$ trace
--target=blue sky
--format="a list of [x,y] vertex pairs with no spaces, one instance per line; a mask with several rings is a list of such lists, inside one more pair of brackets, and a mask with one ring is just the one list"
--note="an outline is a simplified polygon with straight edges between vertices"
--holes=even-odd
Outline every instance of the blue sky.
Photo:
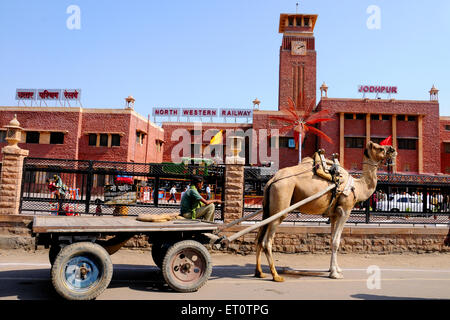
[[[278,27],[280,13],[295,13],[295,2],[300,2],[299,12],[319,14],[315,30],[317,57],[317,88],[324,80],[329,87],[329,97],[360,98],[357,88],[358,84],[374,84],[399,86],[397,99],[428,100],[430,87],[435,84],[440,91],[440,116],[450,116],[450,0],[417,1],[347,0],[338,1],[326,0],[289,1],[261,0],[121,1],[88,0],[29,1],[0,1],[0,105],[16,105],[15,88],[82,88],[82,106],[90,108],[122,108],[125,97],[131,94],[136,98],[135,109],[144,116],[151,113],[153,106],[180,107],[208,107],[249,108],[253,99],[258,96],[262,109],[276,109],[278,101],[278,69],[281,38]],[[70,5],[78,5],[81,11],[81,28],[76,30],[67,29],[66,22],[70,15],[66,11]],[[370,15],[366,11],[371,4],[381,9],[381,29],[369,30],[366,23]]]

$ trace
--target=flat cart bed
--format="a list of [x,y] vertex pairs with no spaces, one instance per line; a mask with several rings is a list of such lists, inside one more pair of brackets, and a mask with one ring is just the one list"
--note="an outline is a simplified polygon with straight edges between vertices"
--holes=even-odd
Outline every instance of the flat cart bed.
[[204,245],[211,240],[205,235],[211,234],[218,229],[219,224],[187,219],[180,219],[164,222],[150,222],[138,221],[136,216],[103,216],[99,217],[85,216],[35,216],[33,221],[32,232],[36,239],[36,245],[43,245],[49,248],[49,258],[51,265],[52,282],[55,289],[62,297],[72,300],[92,300],[107,288],[112,277],[113,265],[110,257],[135,235],[147,235],[147,241],[152,245],[151,252],[155,264],[161,269],[163,277],[169,286],[177,292],[192,292],[197,290],[207,282],[212,270],[212,266],[210,254]]
[[89,233],[93,232],[110,233],[118,233],[122,232],[131,233],[142,233],[168,231],[187,231],[212,232],[218,229],[218,225],[194,220],[185,220],[181,219],[165,222],[144,222],[136,220],[137,217],[94,217],[72,216],[68,217],[62,216],[35,216],[33,223],[32,232],[36,234],[43,233]]

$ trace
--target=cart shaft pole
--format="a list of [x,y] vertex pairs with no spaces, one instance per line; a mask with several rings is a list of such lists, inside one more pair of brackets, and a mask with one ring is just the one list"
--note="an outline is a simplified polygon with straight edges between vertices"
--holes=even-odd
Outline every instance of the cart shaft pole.
[[288,213],[308,203],[319,198],[330,191],[337,186],[333,184],[327,188],[322,191],[291,206],[272,216],[256,224],[238,232],[228,238],[224,239],[226,241],[231,242],[235,240],[241,236],[270,223],[275,220]]

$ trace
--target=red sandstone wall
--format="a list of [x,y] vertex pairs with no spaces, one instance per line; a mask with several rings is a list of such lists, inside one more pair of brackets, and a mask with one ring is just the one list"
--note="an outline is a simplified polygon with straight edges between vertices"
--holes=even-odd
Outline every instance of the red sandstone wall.
[[304,101],[309,105],[312,100],[315,106],[316,100],[316,51],[308,51],[307,56],[292,56],[290,50],[284,50],[280,49],[279,79],[279,106],[288,105],[288,97],[293,98],[294,74],[293,65],[300,63],[304,63]]
[[[0,113],[0,127],[7,125],[14,116],[16,114],[22,128],[29,130],[36,129],[36,131],[46,131],[44,129],[64,132],[67,131],[65,135],[63,145],[47,144],[33,144],[19,143],[20,147],[30,151],[30,157],[56,158],[67,159],[76,159],[77,153],[79,114],[79,108],[51,108],[51,110],[37,107],[2,107]],[[0,143],[0,149],[7,144],[5,143]]]
[[[276,115],[280,116],[280,112],[270,111],[255,111],[253,117],[253,127],[255,131],[259,132],[260,129],[276,129],[280,130],[284,124],[282,122],[271,119],[270,117]],[[279,167],[283,168],[297,165],[299,152],[297,149],[285,148],[279,148]],[[313,155],[316,150],[316,136],[310,133],[307,133],[303,144],[302,153],[302,157],[309,157]],[[287,137],[293,137],[294,135],[292,130],[280,135]]]
[[[328,109],[331,113],[336,121],[326,123],[321,125],[322,130],[335,140],[334,145],[321,140],[320,147],[325,149],[329,155],[334,152],[339,152],[339,112],[352,113],[394,114],[419,115],[423,115],[423,159],[424,173],[437,173],[441,171],[441,157],[439,156],[441,147],[438,140],[436,138],[439,134],[439,128],[437,124],[439,121],[439,104],[435,102],[420,101],[373,100],[324,98],[319,103],[319,109]],[[403,171],[407,162],[410,166],[410,172],[418,172],[418,160],[417,151],[403,150],[399,150],[398,171]],[[404,137],[417,137],[417,122],[407,122],[397,121],[397,134],[399,138]],[[361,124],[350,125],[347,121],[358,121],[356,120],[346,120],[345,130],[344,135],[349,135],[356,134],[365,136],[365,120],[359,120]],[[362,152],[359,153],[346,149],[345,160],[345,168],[350,169],[350,164],[356,162],[360,163],[362,158]],[[378,128],[377,124],[371,121],[371,131],[379,135],[385,135],[387,136],[392,134],[392,128]]]
[[[172,149],[179,144],[182,140],[182,138],[176,141],[172,141],[172,136],[175,130],[180,129],[184,129],[190,132],[195,129],[196,130],[194,123],[178,122],[167,122],[163,123],[162,127],[164,131],[164,145],[163,162],[172,162]],[[202,139],[205,138],[204,133],[208,130],[223,130],[223,139],[225,144],[227,137],[227,130],[237,130],[241,129],[245,133],[247,130],[252,128],[252,124],[243,124],[221,123],[203,123],[201,127],[202,133],[203,131]],[[208,145],[210,141],[202,141],[203,145]],[[256,146],[254,143],[254,148],[253,152],[256,152]],[[226,153],[226,148],[224,148],[224,153]],[[180,152],[180,158],[182,155]],[[191,157],[195,157],[192,154]]]
[[445,125],[450,125],[450,117],[442,117],[440,121],[440,137],[441,159],[441,172],[443,173],[450,174],[450,153],[445,153],[444,145],[444,141],[450,143],[450,131],[445,129]]
[[[142,118],[135,115],[132,115],[130,119],[129,136],[129,148],[128,153],[129,157],[128,161],[132,161],[138,163],[158,163],[162,161],[163,149],[158,152],[156,142],[157,139],[164,140],[163,131],[152,123]],[[136,143],[136,131],[138,130],[147,133],[144,139],[143,144]]]
[[371,120],[371,137],[385,138],[389,137],[392,133],[392,121],[390,120]]
[[[146,119],[139,116],[133,111],[126,111],[119,109],[89,109],[57,107],[0,107],[0,127],[6,126],[16,113],[21,126],[26,130],[34,130],[44,132],[48,130],[66,132],[63,145],[42,144],[32,144],[20,143],[19,146],[30,151],[30,157],[112,161],[161,162],[162,158],[162,149],[158,152],[155,139],[164,139],[162,129],[152,124],[148,125]],[[103,147],[89,146],[88,132],[95,133],[122,133],[120,146],[110,147]],[[136,145],[136,129],[147,133],[143,145]],[[0,149],[7,144],[0,143]],[[148,148],[145,146],[148,140]]]
[[[129,143],[128,134],[128,129],[130,125],[130,115],[128,114],[101,113],[87,112],[83,112],[82,128],[80,138],[80,143],[79,160],[86,160],[117,161],[128,161],[128,147]],[[111,147],[93,146],[89,146],[89,138],[87,132],[96,133],[122,133],[126,135],[121,137],[120,146]]]

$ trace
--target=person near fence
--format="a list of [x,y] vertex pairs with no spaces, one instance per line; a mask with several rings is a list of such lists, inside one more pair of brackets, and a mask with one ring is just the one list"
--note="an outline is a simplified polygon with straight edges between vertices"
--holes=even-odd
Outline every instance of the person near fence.
[[63,208],[63,200],[65,197],[68,187],[64,184],[59,176],[55,174],[52,179],[48,179],[46,180],[48,188],[52,193],[54,193],[55,197],[58,201],[58,205],[57,214],[60,215],[66,215],[65,211]]
[[197,176],[192,179],[191,187],[184,193],[181,202],[180,215],[187,219],[196,219],[200,218],[204,220],[210,221],[214,221],[215,203],[222,203],[221,200],[207,200],[202,197],[198,191],[202,189],[203,185],[203,178]]
[[176,203],[176,189],[174,184],[170,190],[170,197],[168,201],[169,204],[171,200],[175,201],[173,202]]
[[95,201],[96,207],[95,215],[100,216],[102,216],[102,202],[101,200],[97,198]]
[[206,190],[205,188],[207,196],[206,200],[211,200],[211,190],[209,185],[210,184],[206,185]]

